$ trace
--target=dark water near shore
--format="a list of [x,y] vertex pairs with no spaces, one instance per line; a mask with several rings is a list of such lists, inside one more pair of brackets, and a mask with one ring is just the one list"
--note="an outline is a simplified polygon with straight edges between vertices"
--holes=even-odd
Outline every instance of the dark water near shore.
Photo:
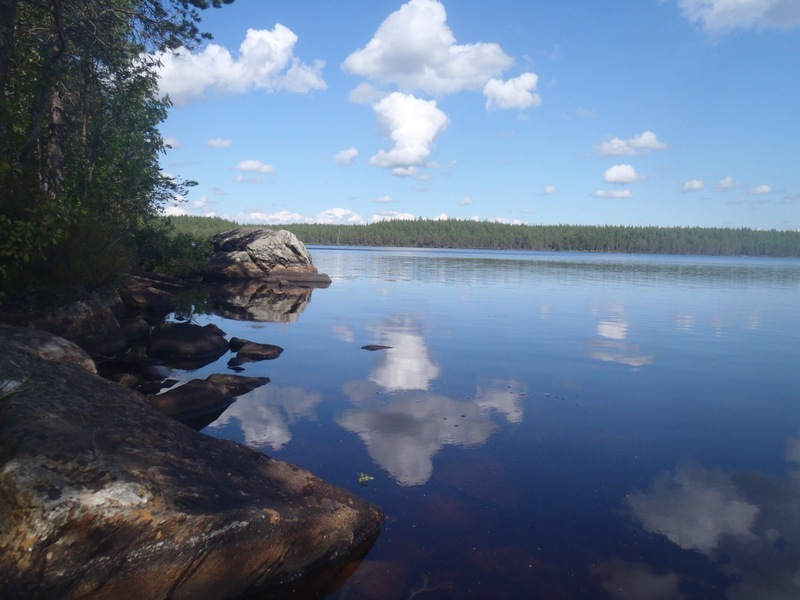
[[[381,506],[389,518],[376,545],[356,572],[331,598],[396,600],[410,598],[594,598],[627,599],[800,598],[800,260],[380,249],[311,248],[315,263],[334,283],[273,323],[267,311],[252,310],[248,321],[206,315],[199,323],[214,322],[230,335],[284,347],[278,360],[245,364],[244,375],[271,377],[271,383],[238,399],[206,432],[242,442],[300,466]],[[226,357],[185,377],[225,372]],[[368,343],[392,347],[372,352],[362,349]],[[375,478],[360,486],[358,472]]]

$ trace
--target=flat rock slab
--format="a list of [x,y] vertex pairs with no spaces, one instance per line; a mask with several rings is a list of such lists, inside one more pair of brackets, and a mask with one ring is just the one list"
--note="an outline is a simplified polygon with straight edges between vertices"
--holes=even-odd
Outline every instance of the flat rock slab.
[[175,365],[183,365],[187,367],[198,366],[212,362],[228,351],[229,344],[223,333],[217,326],[210,324],[203,327],[193,323],[166,323],[153,328],[147,350],[147,355],[163,359]]
[[274,345],[254,342],[240,338],[235,337],[230,340],[229,347],[237,353],[236,358],[243,362],[247,362],[277,359],[282,353],[284,348]]
[[[49,353],[32,350],[5,329],[0,331],[0,378],[15,382],[17,394],[0,401],[0,562],[0,598],[87,598],[122,600],[127,598],[224,599],[261,593],[270,598],[322,584],[316,575],[331,572],[367,549],[375,539],[384,517],[379,509],[347,491],[323,482],[311,473],[235,443],[208,437],[168,418],[147,403],[142,395],[102,379],[82,366],[41,358]],[[54,349],[64,346],[54,340],[39,339],[35,342]]]
[[270,382],[270,378],[266,377],[249,377],[237,375],[223,374],[214,374],[209,376],[206,380],[214,384],[223,388],[226,392],[232,396],[237,397],[260,387]]
[[192,380],[184,384],[147,398],[147,402],[169,417],[188,424],[200,424],[204,426],[215,420],[229,406],[234,402],[234,398],[222,387],[206,380]]
[[148,397],[146,401],[167,416],[184,423],[195,429],[202,429],[214,421],[234,402],[236,397],[269,383],[269,377],[248,377],[233,375],[217,374],[210,376],[204,380],[191,380],[182,385]]

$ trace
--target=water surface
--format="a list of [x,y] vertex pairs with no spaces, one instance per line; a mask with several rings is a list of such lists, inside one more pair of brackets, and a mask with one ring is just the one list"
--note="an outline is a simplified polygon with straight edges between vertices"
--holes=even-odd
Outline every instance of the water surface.
[[[311,248],[315,263],[334,283],[294,306],[289,317],[254,311],[243,317],[209,315],[199,321],[219,324],[228,334],[284,347],[279,360],[245,364],[244,375],[271,377],[271,383],[238,399],[206,432],[242,442],[301,466],[380,505],[389,518],[376,545],[356,572],[331,598],[611,598],[799,598],[800,586],[800,260],[516,252],[327,248]],[[185,377],[225,371],[226,357]],[[361,348],[369,343],[392,348],[370,352]],[[360,486],[359,472],[374,478]]]

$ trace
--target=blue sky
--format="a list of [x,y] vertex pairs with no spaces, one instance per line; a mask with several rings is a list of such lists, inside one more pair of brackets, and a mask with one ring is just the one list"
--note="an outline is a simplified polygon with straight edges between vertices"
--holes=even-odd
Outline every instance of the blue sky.
[[532,224],[589,224],[730,227],[800,230],[800,0],[589,0],[565,2],[538,0],[347,0],[236,0],[231,6],[203,12],[203,28],[215,37],[208,45],[162,57],[160,88],[175,103],[160,130],[171,147],[161,161],[166,174],[199,182],[183,200],[165,208],[169,214],[215,215],[246,223],[365,223],[394,218],[457,218]]

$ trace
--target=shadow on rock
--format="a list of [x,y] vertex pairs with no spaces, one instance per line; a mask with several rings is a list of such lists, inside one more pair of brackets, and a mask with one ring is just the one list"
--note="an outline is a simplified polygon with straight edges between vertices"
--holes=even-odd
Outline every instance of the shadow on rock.
[[[279,598],[314,594],[375,542],[385,516],[377,507],[341,488],[326,483],[309,472],[233,442],[217,439],[197,432],[159,413],[138,393],[97,377],[87,354],[74,345],[53,336],[26,341],[28,334],[0,326],[0,372],[5,380],[15,382],[14,395],[0,402],[0,523],[0,598],[191,598],[201,600],[232,599],[259,595]],[[258,382],[225,381],[224,394]]]
[[201,430],[213,422],[235,401],[235,397],[246,393],[270,382],[268,377],[248,377],[232,375],[216,374],[204,380],[196,379],[162,393],[147,397],[147,401],[164,414],[197,430]]

